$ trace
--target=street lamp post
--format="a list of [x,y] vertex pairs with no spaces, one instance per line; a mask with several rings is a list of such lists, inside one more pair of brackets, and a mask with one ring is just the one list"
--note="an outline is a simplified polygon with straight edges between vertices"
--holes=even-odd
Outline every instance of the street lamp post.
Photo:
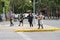
[[35,15],[35,0],[33,0],[33,12]]
[[32,4],[33,6],[33,12],[35,15],[35,0],[31,0],[30,2],[34,3]]
[[41,0],[38,0],[38,5],[37,3],[38,7],[38,10],[37,8],[38,14],[39,15],[40,10],[40,6]]
[[[34,16],[35,14],[35,0],[33,0],[33,10]],[[34,25],[36,22],[35,21],[35,15],[34,17]]]

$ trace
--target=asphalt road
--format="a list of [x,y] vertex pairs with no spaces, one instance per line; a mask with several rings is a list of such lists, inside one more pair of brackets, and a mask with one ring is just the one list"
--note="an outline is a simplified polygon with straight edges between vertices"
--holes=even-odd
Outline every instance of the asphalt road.
[[[0,40],[60,40],[60,31],[56,31],[58,32],[0,32]],[[44,24],[56,27],[60,27],[60,20],[44,20]],[[3,25],[8,25],[9,27],[9,22],[0,22],[0,26]],[[25,23],[27,24],[28,22],[29,21],[25,19],[24,22]],[[16,25],[20,22],[14,22],[14,25]],[[37,21],[33,21],[33,23],[37,24]]]
[[[31,40],[60,40],[60,32],[31,32],[33,33],[29,32],[31,33],[24,33],[26,37],[30,39]],[[20,33],[20,35],[21,35],[21,34]]]
[[60,32],[25,32],[27,33],[20,32],[16,33],[18,32],[0,32],[0,40],[60,40]]

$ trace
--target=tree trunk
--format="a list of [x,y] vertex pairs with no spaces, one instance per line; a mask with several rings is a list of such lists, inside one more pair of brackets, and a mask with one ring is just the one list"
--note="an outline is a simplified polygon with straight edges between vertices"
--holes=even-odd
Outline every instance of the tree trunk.
[[7,22],[7,17],[6,10],[6,6],[5,9],[5,18]]

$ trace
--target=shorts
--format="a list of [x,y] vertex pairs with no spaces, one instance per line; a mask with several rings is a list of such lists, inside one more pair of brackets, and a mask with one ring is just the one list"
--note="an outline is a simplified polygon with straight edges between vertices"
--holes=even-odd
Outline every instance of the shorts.
[[38,20],[38,24],[43,25],[43,20]]

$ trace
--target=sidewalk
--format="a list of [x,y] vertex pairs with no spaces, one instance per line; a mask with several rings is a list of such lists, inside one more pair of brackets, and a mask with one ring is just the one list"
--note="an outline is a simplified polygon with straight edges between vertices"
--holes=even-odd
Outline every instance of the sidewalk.
[[42,28],[38,29],[38,27],[39,26],[35,25],[32,27],[29,26],[29,24],[25,24],[22,26],[18,26],[17,24],[13,26],[5,25],[0,25],[0,32],[43,32],[56,31],[60,31],[60,28],[55,27],[46,25],[44,25],[44,29],[40,29]]

